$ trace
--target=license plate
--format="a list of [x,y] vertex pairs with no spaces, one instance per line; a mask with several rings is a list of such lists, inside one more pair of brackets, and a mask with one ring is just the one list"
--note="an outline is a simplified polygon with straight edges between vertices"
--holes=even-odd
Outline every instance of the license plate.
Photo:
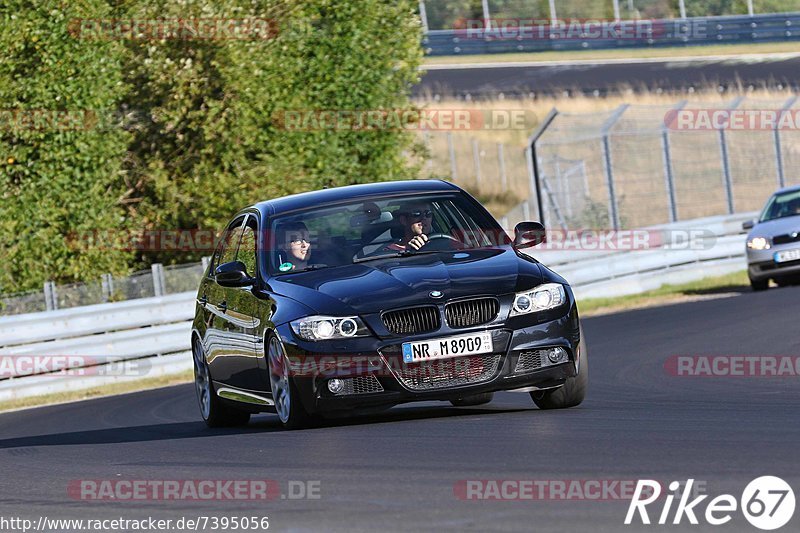
[[791,261],[800,260],[800,249],[795,249],[789,250],[774,253],[774,259],[776,263],[788,262]]
[[436,339],[426,341],[402,343],[403,361],[407,363],[444,359],[461,356],[485,354],[493,352],[492,338],[489,332]]

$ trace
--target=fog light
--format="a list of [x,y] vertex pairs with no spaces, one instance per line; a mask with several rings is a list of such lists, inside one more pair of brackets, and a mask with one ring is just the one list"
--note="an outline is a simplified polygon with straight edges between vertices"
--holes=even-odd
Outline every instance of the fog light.
[[334,378],[328,381],[327,384],[329,391],[334,394],[338,394],[342,392],[344,388],[344,384],[343,380]]
[[548,359],[549,359],[551,363],[555,364],[561,362],[565,362],[567,359],[567,355],[566,351],[562,348],[553,348],[548,355]]

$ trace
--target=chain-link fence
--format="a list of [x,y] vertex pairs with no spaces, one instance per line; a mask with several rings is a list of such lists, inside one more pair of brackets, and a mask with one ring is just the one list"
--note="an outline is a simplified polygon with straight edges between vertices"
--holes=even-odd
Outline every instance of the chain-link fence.
[[487,19],[494,20],[521,19],[531,20],[580,19],[674,19],[678,18],[768,14],[800,11],[800,0],[516,0],[419,0],[420,12],[426,28],[433,30],[447,30],[463,27],[465,20]]
[[536,141],[533,153],[519,145],[503,145],[449,133],[425,135],[432,159],[424,167],[428,176],[445,176],[471,191],[510,228],[521,219],[540,218],[549,227],[576,228],[635,228],[703,217],[758,210],[776,188],[800,183],[800,99],[792,97],[787,100],[761,100],[737,98],[720,105],[682,101],[669,105],[623,105],[611,111],[576,114],[557,113]]
[[138,271],[126,276],[114,276],[106,273],[97,280],[80,283],[57,285],[52,282],[46,282],[41,291],[32,291],[0,296],[0,315],[12,315],[47,311],[82,306],[165,295],[196,290],[207,265],[207,258],[201,263],[166,266],[154,264],[151,269]]

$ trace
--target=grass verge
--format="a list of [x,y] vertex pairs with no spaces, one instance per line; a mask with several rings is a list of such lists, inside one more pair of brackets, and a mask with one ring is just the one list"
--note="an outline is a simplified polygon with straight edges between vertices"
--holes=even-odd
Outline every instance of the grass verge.
[[797,53],[800,46],[797,42],[774,42],[768,43],[735,44],[638,49],[585,50],[487,54],[444,56],[434,56],[425,58],[422,66],[433,65],[466,64],[541,61],[600,60],[607,59],[640,59],[686,57],[721,56],[733,56],[757,54]]
[[187,371],[178,374],[163,376],[101,386],[79,391],[71,391],[11,400],[0,402],[0,412],[78,401],[106,396],[135,392],[193,382],[193,371]]
[[750,291],[747,272],[744,270],[727,275],[707,278],[679,285],[664,285],[658,289],[635,295],[607,298],[596,298],[579,300],[578,307],[582,317],[595,316],[648,307],[652,307],[697,300],[720,297],[727,293],[738,293]]

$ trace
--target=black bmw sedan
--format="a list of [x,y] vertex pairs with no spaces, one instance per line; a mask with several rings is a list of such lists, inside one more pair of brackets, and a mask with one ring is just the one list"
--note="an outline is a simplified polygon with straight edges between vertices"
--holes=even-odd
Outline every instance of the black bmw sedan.
[[523,251],[544,241],[544,226],[533,221],[518,224],[512,241],[494,218],[469,194],[448,182],[423,180],[357,185],[305,193],[262,202],[238,212],[224,231],[199,288],[192,335],[195,381],[202,417],[209,426],[247,424],[252,412],[275,412],[286,428],[300,428],[321,416],[380,409],[411,401],[440,400],[461,406],[489,403],[495,391],[528,392],[537,406],[544,409],[573,407],[584,399],[588,380],[587,352],[582,337],[575,298],[567,282]]

